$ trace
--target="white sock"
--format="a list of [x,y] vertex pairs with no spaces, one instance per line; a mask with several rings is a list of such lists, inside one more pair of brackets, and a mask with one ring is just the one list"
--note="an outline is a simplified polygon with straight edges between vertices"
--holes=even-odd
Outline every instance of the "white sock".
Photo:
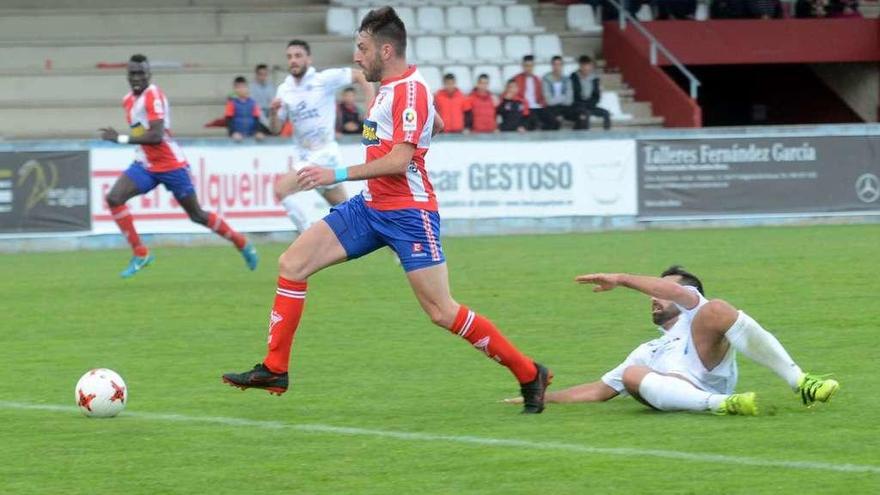
[[795,390],[802,372],[801,368],[794,362],[782,345],[773,335],[761,327],[762,326],[745,313],[740,311],[737,320],[725,334],[732,347],[757,363],[771,370],[788,383]]
[[299,207],[294,200],[294,195],[289,195],[282,199],[281,203],[286,211],[288,216],[297,228],[300,233],[303,233],[310,225],[308,218],[304,212]]
[[644,377],[639,386],[639,395],[647,402],[657,409],[664,411],[696,411],[717,410],[728,396],[724,395],[714,394],[700,390],[688,382],[678,378],[651,372]]

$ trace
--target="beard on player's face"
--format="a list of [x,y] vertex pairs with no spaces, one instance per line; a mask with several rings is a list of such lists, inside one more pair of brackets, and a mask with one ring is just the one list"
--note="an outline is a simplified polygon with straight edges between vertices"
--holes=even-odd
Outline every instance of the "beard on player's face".
[[366,59],[361,66],[365,77],[368,82],[379,82],[382,78],[383,65],[381,57],[377,50],[374,57],[368,62]]
[[290,72],[293,76],[297,78],[301,78],[305,74],[309,67],[309,64],[306,62],[300,62],[295,64],[291,63],[289,67]]
[[662,326],[680,315],[680,310],[675,304],[670,301],[665,301],[652,298],[652,320],[655,325]]

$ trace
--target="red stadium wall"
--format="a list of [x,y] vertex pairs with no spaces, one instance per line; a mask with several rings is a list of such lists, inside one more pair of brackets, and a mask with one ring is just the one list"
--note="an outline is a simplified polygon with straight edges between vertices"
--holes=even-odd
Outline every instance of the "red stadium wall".
[[661,67],[651,65],[646,51],[639,50],[638,43],[628,35],[635,33],[632,28],[622,32],[614,21],[604,23],[603,48],[604,57],[608,66],[617,68],[622,72],[627,83],[634,88],[639,98],[651,101],[655,115],[663,116],[665,127],[702,127],[702,113],[698,104],[668,76]]

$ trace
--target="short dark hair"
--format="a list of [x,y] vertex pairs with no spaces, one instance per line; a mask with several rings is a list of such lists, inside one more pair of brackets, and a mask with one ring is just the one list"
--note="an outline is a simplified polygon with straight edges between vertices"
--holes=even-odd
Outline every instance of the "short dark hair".
[[562,61],[564,59],[560,56],[558,55],[551,57],[551,63],[554,62],[558,61]]
[[661,277],[671,276],[676,275],[680,277],[680,284],[683,285],[692,286],[696,288],[700,294],[705,294],[702,283],[698,277],[685,269],[682,265],[678,265],[671,266],[661,273]]
[[530,54],[528,55],[523,56],[522,61],[523,62],[534,62],[534,56]]
[[311,55],[310,47],[308,43],[308,42],[305,41],[300,39],[292,39],[288,44],[288,48],[295,46],[297,46],[301,47],[306,51],[307,55]]
[[453,81],[456,79],[455,75],[451,73],[447,73],[443,76],[443,82],[451,80]]
[[234,85],[243,84],[247,84],[247,79],[243,76],[236,76],[234,80]]
[[268,65],[264,63],[261,63],[255,66],[255,72],[265,69],[266,70],[268,70]]
[[372,10],[366,14],[361,22],[358,31],[363,33],[367,33],[374,37],[387,42],[393,45],[398,56],[404,56],[406,52],[407,40],[406,28],[404,23],[393,8],[389,6],[385,6]]
[[478,75],[477,80],[486,79],[488,80],[489,78],[488,74],[484,73],[482,73]]
[[592,58],[590,56],[586,55],[581,55],[578,59],[578,63],[582,65],[583,64],[589,64],[593,62]]
[[148,60],[146,56],[142,54],[135,54],[130,57],[129,61],[131,62],[138,63],[148,63]]

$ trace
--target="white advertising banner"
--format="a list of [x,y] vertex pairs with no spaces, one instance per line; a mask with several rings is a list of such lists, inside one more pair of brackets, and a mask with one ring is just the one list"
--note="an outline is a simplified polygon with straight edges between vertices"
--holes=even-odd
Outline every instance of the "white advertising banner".
[[[433,144],[427,156],[427,167],[439,200],[441,218],[450,219],[636,215],[636,156],[634,140],[496,141],[440,141]],[[292,230],[293,226],[273,196],[273,182],[297,165],[289,145],[233,146],[185,146],[196,191],[204,208],[222,214],[234,228],[247,232]],[[91,197],[93,229],[97,233],[114,233],[118,231],[103,198],[116,180],[134,158],[132,147],[91,149]],[[204,228],[190,222],[169,191],[160,186],[150,193],[130,200],[128,204],[142,233],[177,233],[204,232]],[[327,214],[329,207],[317,193],[312,191],[297,194],[298,205],[315,221]],[[341,145],[343,163],[355,164],[363,162],[365,152],[359,144]],[[360,191],[362,183],[345,183],[350,196]]]

